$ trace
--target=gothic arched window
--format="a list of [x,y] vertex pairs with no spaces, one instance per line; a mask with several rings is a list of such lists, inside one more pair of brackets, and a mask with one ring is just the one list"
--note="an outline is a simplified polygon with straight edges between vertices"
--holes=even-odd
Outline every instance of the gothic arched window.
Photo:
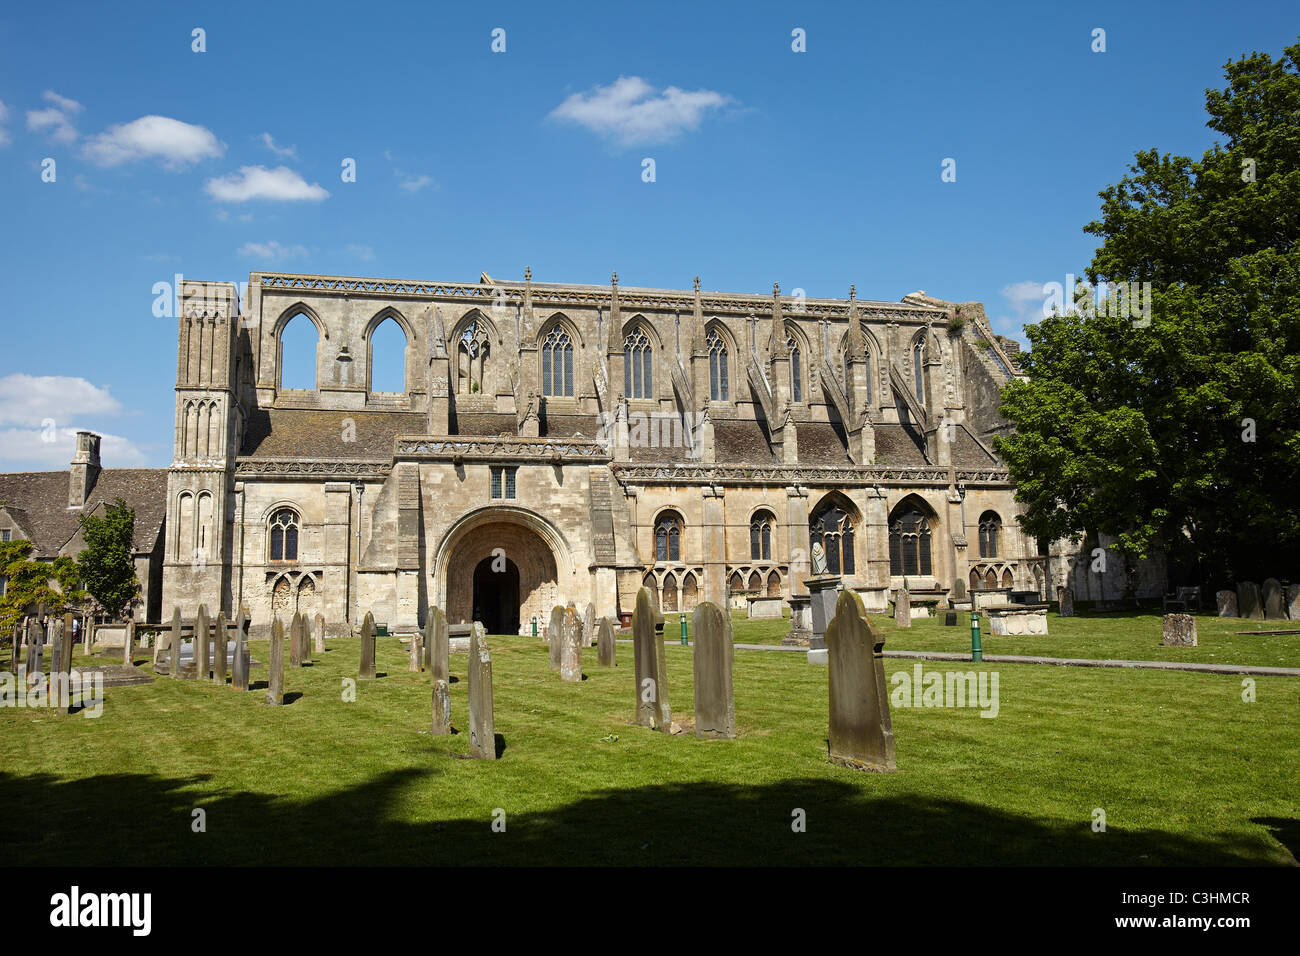
[[624,347],[625,395],[632,399],[648,399],[653,397],[652,348],[649,339],[642,328],[636,328],[625,338]]
[[542,391],[545,396],[572,397],[574,393],[573,384],[573,347],[570,337],[563,327],[557,324],[551,330],[543,342],[542,349]]
[[789,355],[791,376],[792,394],[792,401],[799,403],[803,402],[802,386],[801,352],[797,340],[792,336],[787,334],[786,344]]
[[925,401],[923,378],[924,344],[919,339],[914,346],[913,353],[913,361],[915,390],[918,403],[924,405]]
[[656,562],[680,562],[680,539],[683,526],[681,517],[674,512],[664,512],[656,521],[654,530],[655,542],[655,556]]
[[706,337],[705,344],[709,355],[710,375],[710,398],[714,401],[729,401],[728,351],[722,338],[716,330],[710,330]]
[[299,515],[291,509],[283,508],[276,511],[271,517],[269,525],[269,556],[271,561],[296,561],[298,557],[299,529]]
[[457,374],[456,391],[461,394],[483,393],[486,366],[490,353],[490,339],[484,326],[477,320],[473,320],[464,327],[459,337],[457,345]]
[[771,553],[772,533],[775,523],[774,516],[768,511],[759,511],[752,517],[750,528],[751,560],[758,561],[766,561],[771,560]]
[[830,574],[855,574],[854,545],[854,530],[851,517],[838,502],[831,500],[815,512],[810,521],[810,546],[820,543],[826,551],[827,569]]
[[987,511],[980,517],[979,530],[979,557],[984,558],[998,558],[998,542],[1001,525],[999,516],[994,511]]
[[912,506],[898,514],[889,526],[890,575],[932,575],[931,532],[928,520],[917,507]]

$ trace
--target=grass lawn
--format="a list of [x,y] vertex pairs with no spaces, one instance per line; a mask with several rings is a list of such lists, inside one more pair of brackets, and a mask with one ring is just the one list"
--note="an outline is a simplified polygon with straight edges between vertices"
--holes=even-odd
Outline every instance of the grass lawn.
[[[1198,647],[1164,647],[1160,612],[1131,612],[1061,618],[1053,611],[1048,614],[1049,635],[995,636],[988,633],[987,618],[981,614],[981,640],[984,653],[1098,659],[1155,660],[1300,668],[1300,622],[1228,619],[1209,614],[1197,615]],[[958,612],[956,627],[944,627],[941,611],[939,617],[914,619],[910,628],[898,629],[891,615],[872,615],[871,620],[885,632],[885,650],[936,651],[970,654],[970,613]],[[737,642],[779,644],[789,629],[789,620],[749,621],[742,610],[731,612]],[[667,615],[665,634],[674,638],[678,633],[677,615]],[[1246,635],[1238,632],[1291,629],[1288,635]]]
[[[587,651],[582,684],[562,684],[537,638],[493,637],[496,730],[506,746],[499,762],[467,760],[465,655],[452,655],[453,737],[431,737],[428,674],[411,674],[397,638],[379,639],[379,680],[359,683],[356,702],[341,700],[342,679],[356,676],[360,642],[337,638],[311,668],[286,671],[287,707],[265,707],[263,694],[160,678],[155,684],[108,689],[102,718],[0,708],[0,837],[11,864],[705,864],[1295,864],[1300,848],[1298,679],[1257,678],[1257,703],[1242,702],[1242,680],[1230,676],[985,664],[979,669],[998,672],[1000,713],[988,720],[975,709],[893,709],[899,773],[879,776],[832,766],[826,758],[826,671],[793,654],[736,651],[735,692],[740,739],[709,742],[634,728],[631,644],[618,644],[620,667],[604,670]],[[667,648],[670,700],[675,719],[689,724],[692,708],[690,649]],[[913,646],[948,638],[928,621],[912,630]],[[1107,646],[1151,643],[1110,632],[1122,622],[1106,620]],[[206,833],[191,831],[193,809],[206,810]],[[807,832],[791,832],[795,808],[806,811]],[[1090,829],[1095,808],[1106,811],[1106,833]],[[753,641],[756,623],[737,626],[736,641]],[[505,811],[506,833],[491,830],[495,809]],[[913,663],[886,660],[887,676]],[[266,660],[266,642],[253,643],[254,658]],[[255,688],[265,682],[265,668],[254,668]]]

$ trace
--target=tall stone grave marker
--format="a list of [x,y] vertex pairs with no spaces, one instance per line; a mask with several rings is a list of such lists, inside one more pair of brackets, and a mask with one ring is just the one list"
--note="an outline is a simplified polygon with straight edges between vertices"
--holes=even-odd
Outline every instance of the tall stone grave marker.
[[410,635],[408,644],[409,666],[409,671],[418,673],[422,671],[422,657],[423,657],[420,633],[416,632]]
[[[898,590],[895,601],[895,623],[898,628],[911,628],[911,598],[909,590],[905,587]],[[837,616],[839,603],[837,600]]]
[[616,667],[616,656],[614,630],[609,617],[602,617],[597,628],[597,658],[599,666],[608,667]]
[[1290,584],[1287,590],[1287,609],[1289,618],[1293,620],[1300,619],[1300,583]]
[[290,656],[289,667],[299,669],[302,665],[303,629],[303,623],[301,613],[295,612],[291,620],[289,630],[289,652]]
[[832,763],[858,769],[889,772],[896,770],[895,749],[889,709],[889,699],[882,657],[884,639],[874,625],[867,620],[861,597],[854,591],[843,591],[837,601],[835,617],[827,629],[829,676],[829,756]]
[[318,613],[315,618],[314,635],[315,653],[320,654],[324,654],[326,649],[325,642],[325,617],[322,613]]
[[734,652],[730,616],[715,604],[706,601],[699,604],[691,616],[691,630],[694,638],[693,661],[695,717],[695,735],[702,738],[729,739],[736,737],[732,673]]
[[195,679],[206,680],[210,674],[210,622],[207,609],[205,604],[200,604],[196,618],[194,648]]
[[228,628],[226,619],[223,611],[219,611],[216,617],[213,633],[214,641],[213,674],[213,682],[218,686],[225,687],[227,672]]
[[1238,611],[1237,594],[1235,590],[1221,590],[1216,592],[1217,616],[1224,617],[1234,618],[1238,616]]
[[135,649],[135,635],[136,625],[134,619],[132,618],[127,620],[124,630],[123,649],[123,664],[132,667]]
[[174,607],[172,618],[168,664],[170,676],[175,679],[181,679],[182,618],[179,607]]
[[364,617],[361,633],[361,659],[359,673],[359,679],[375,679],[376,673],[375,661],[376,649],[376,630],[373,615],[369,610]]
[[249,690],[249,682],[250,658],[246,632],[246,616],[242,606],[235,621],[235,644],[233,658],[231,686],[236,690],[245,691]]
[[1198,646],[1196,620],[1194,616],[1190,614],[1175,613],[1163,615],[1163,645],[1168,646]]
[[1062,589],[1059,605],[1059,617],[1063,618],[1075,616],[1074,601],[1074,593],[1071,587],[1066,587]]
[[284,705],[284,651],[285,637],[283,624],[277,616],[273,621],[268,656],[268,686],[266,696],[266,704],[274,706]]
[[471,632],[468,669],[470,742],[470,756],[479,759],[493,760],[497,758],[495,743],[492,682],[492,668],[489,650],[482,626],[476,622]]
[[440,681],[449,685],[450,681],[449,668],[449,627],[445,614],[442,609],[435,606],[430,608],[425,629],[425,648],[432,684],[436,684]]
[[1275,620],[1284,619],[1286,615],[1283,603],[1283,593],[1280,582],[1275,578],[1268,578],[1262,584],[1262,598],[1264,617],[1268,620]]
[[642,587],[638,592],[632,623],[635,667],[636,724],[667,733],[670,732],[671,716],[668,699],[668,690],[664,664],[663,642],[655,633],[655,614],[648,589]]
[[584,643],[584,628],[578,620],[575,609],[571,606],[565,610],[562,632],[560,670],[562,682],[582,682],[581,650]]
[[1263,619],[1264,615],[1258,586],[1253,582],[1246,581],[1237,583],[1237,596],[1238,610],[1240,618]]
[[565,609],[557,605],[553,607],[547,631],[547,637],[549,648],[549,664],[552,671],[560,668],[560,653],[563,643],[563,633]]
[[449,685],[447,681],[439,679],[432,682],[432,710],[431,733],[435,735],[446,735],[451,734]]
[[[72,665],[72,658],[75,646],[74,634],[71,623],[72,614],[65,614],[58,636],[60,651],[58,664],[52,670],[52,675],[57,675],[51,692],[58,695],[58,700],[62,701],[63,688],[67,687],[69,694],[67,712],[71,712],[72,707],[70,678]],[[86,705],[85,695],[83,691],[82,706]]]
[[594,646],[596,638],[596,618],[594,605],[589,602],[586,606],[583,620],[582,639],[582,647],[588,647]]

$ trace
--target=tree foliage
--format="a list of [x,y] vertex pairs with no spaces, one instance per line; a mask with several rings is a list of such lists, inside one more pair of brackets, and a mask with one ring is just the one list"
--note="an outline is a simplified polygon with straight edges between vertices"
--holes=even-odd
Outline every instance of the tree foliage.
[[86,598],[85,592],[80,589],[78,568],[74,559],[62,555],[51,562],[35,561],[30,558],[33,543],[25,539],[0,543],[0,576],[5,577],[5,593],[0,599],[0,627],[7,629],[19,625],[25,615],[36,612],[43,605],[49,613],[59,613],[79,607]]
[[1150,282],[1154,309],[1146,328],[1127,317],[1089,312],[1054,316],[1025,329],[1032,345],[1021,366],[1029,379],[1005,387],[1002,409],[1017,431],[995,442],[1019,487],[1024,529],[1033,535],[1076,538],[1089,531],[1115,535],[1121,552],[1136,558],[1163,549],[1202,583],[1297,574],[1300,544],[1300,256],[1300,43],[1276,61],[1258,52],[1226,65],[1226,88],[1206,91],[1207,126],[1222,137],[1198,160],[1146,150],[1137,153],[1127,175],[1101,192],[1101,216],[1084,229],[1102,240],[1086,273],[1092,282]]
[[77,557],[77,564],[85,589],[112,619],[124,619],[139,598],[141,588],[136,576],[133,558],[134,511],[119,497],[114,504],[106,506],[104,517],[84,513],[79,520],[86,547]]

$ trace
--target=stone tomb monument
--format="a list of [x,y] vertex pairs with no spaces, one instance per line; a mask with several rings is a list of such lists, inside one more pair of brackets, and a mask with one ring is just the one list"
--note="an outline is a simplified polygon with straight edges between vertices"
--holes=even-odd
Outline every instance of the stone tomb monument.
[[842,582],[839,576],[823,574],[805,578],[805,585],[809,590],[812,629],[809,639],[808,663],[825,664],[827,660],[825,634],[826,629],[835,612],[836,601],[842,589]]
[[1181,613],[1164,614],[1163,621],[1163,645],[1168,646],[1198,646],[1197,636],[1196,621],[1194,615]]
[[1237,583],[1237,595],[1238,613],[1241,618],[1258,619],[1263,619],[1264,615],[1258,586],[1253,582],[1246,581]]
[[694,637],[693,660],[695,718],[695,736],[708,739],[730,739],[736,736],[732,673],[734,651],[730,616],[714,603],[705,601],[699,604],[692,613],[691,628]]
[[666,733],[670,732],[671,723],[663,642],[655,633],[655,615],[648,590],[643,587],[638,591],[632,624],[635,668],[636,724]]
[[1262,600],[1264,617],[1268,620],[1276,620],[1285,619],[1285,610],[1283,604],[1283,592],[1280,582],[1275,578],[1268,578],[1262,584]]
[[1238,610],[1237,595],[1235,590],[1221,590],[1216,592],[1217,616],[1224,617],[1234,618],[1238,616]]
[[856,769],[890,772],[896,770],[895,749],[889,707],[889,698],[882,657],[884,639],[874,625],[867,620],[861,598],[853,591],[841,593],[836,608],[836,613],[826,632],[829,670],[829,755],[831,762]]

